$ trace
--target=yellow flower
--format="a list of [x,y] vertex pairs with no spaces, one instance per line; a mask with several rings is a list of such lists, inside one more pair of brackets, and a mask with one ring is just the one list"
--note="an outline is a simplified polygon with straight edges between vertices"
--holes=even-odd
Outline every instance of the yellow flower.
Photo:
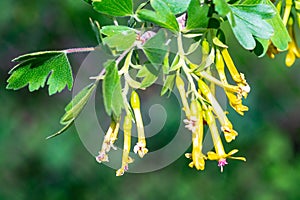
[[236,136],[238,136],[237,130],[236,132],[233,128],[233,125],[231,123],[226,116],[225,121],[226,122],[222,124],[221,129],[224,134],[224,136],[227,143],[228,141],[228,143],[232,141],[233,140],[235,140]]
[[[225,93],[229,100],[229,102],[232,108],[236,110],[239,114],[243,115],[243,111],[248,111],[248,107],[243,105],[242,104],[242,95],[245,99],[250,91],[250,89],[249,85],[244,83],[245,81],[242,82],[241,84],[240,81],[237,85],[239,86],[232,86],[229,88],[233,88],[231,90],[227,89],[228,87],[224,87]],[[224,63],[222,56],[218,48],[216,51],[216,66],[220,79],[224,86],[228,85],[227,79],[225,74]],[[245,80],[244,74],[240,73],[239,75],[240,79]],[[236,95],[233,93],[235,91]]]
[[197,100],[193,100],[191,103],[190,107],[191,113],[191,118],[193,117],[196,119],[195,124],[195,129],[193,129],[192,136],[192,142],[193,146],[192,153],[186,153],[185,156],[190,159],[193,161],[189,163],[190,168],[194,167],[198,170],[204,170],[205,166],[205,161],[206,157],[205,156],[202,152],[203,129],[203,120],[202,111],[200,106]]
[[227,49],[225,48],[221,50],[221,53],[228,69],[231,75],[233,80],[236,82],[243,92],[248,93],[250,92],[250,87],[246,81],[244,74],[238,72],[238,71],[235,66]]
[[227,154],[224,149],[223,144],[220,137],[216,124],[215,119],[211,110],[207,110],[206,113],[206,119],[209,126],[210,131],[214,145],[215,152],[210,151],[207,154],[209,160],[216,160],[218,161],[218,165],[221,169],[221,172],[223,172],[223,167],[227,164],[226,158],[236,159],[244,161],[246,161],[247,160],[243,157],[232,157],[232,155],[239,151],[235,149],[231,151]]
[[233,131],[233,127],[231,123],[228,119],[226,115],[219,104],[210,91],[209,87],[200,79],[198,81],[198,85],[201,91],[211,104],[213,110],[217,116],[219,121],[221,125],[221,128],[224,133],[225,138],[227,142],[230,142],[235,139],[235,138],[238,134],[234,129]]
[[123,127],[124,131],[124,144],[123,149],[122,164],[121,168],[116,171],[116,176],[122,176],[128,169],[128,164],[133,162],[134,161],[129,155],[130,150],[131,146],[131,131],[132,125],[131,118],[128,114],[126,117],[125,115]]
[[292,40],[288,45],[288,52],[286,56],[285,62],[287,67],[289,67],[293,65],[296,59],[297,58],[295,57],[300,58],[300,49],[298,48],[295,36],[294,25],[294,21],[292,17],[290,17],[288,23],[288,32]]
[[233,157],[232,155],[238,152],[238,151],[239,150],[235,149],[231,151],[227,154],[226,153],[222,154],[219,154],[211,151],[207,153],[208,159],[211,160],[216,160],[218,161],[218,165],[221,169],[221,172],[223,172],[223,167],[228,164],[226,159],[228,158],[233,159],[239,160],[246,161],[246,158],[244,157]]
[[246,106],[242,104],[242,99],[238,97],[232,93],[228,92],[226,92],[227,98],[228,96],[230,106],[238,113],[241,115],[244,115],[244,112],[249,110],[250,109]]
[[185,88],[184,83],[184,82],[178,74],[176,77],[176,86],[180,94],[181,99],[183,106],[183,110],[185,111],[186,115],[186,116],[189,120],[190,116],[190,111],[188,103],[186,96]]
[[138,153],[141,158],[146,154],[147,154],[148,150],[146,147],[146,143],[144,131],[144,127],[140,110],[140,100],[138,95],[134,90],[131,95],[131,100],[130,98],[131,105],[133,109],[136,121],[138,136],[138,141],[136,145],[134,147],[134,153]]
[[[107,154],[110,150],[112,147],[115,151],[116,149],[117,148],[113,145],[116,139],[119,130],[119,126],[118,124],[117,126],[115,121],[112,121],[108,130],[104,138],[101,149],[96,157],[97,162],[101,163],[102,162],[109,162],[109,160]],[[119,122],[116,123],[119,124]],[[113,135],[113,139],[112,137]]]

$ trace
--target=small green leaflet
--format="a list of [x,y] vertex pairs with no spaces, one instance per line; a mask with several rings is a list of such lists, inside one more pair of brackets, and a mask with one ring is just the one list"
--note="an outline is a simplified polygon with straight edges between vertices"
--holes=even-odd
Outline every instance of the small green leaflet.
[[93,2],[92,4],[94,9],[99,12],[105,14],[113,16],[131,16],[133,13],[133,7],[132,0],[92,0]]
[[170,95],[173,89],[175,81],[176,73],[172,73],[172,74],[167,75],[166,80],[165,79],[163,87],[161,91],[161,96],[162,96],[167,92],[169,91],[168,97]]
[[208,16],[209,6],[206,4],[205,3],[202,7],[200,4],[199,0],[191,0],[187,11],[188,15],[186,27],[187,30],[200,29],[202,29],[207,28],[209,19],[207,16]]
[[173,14],[178,14],[182,13],[186,11],[189,5],[191,0],[163,0],[165,3],[170,9]]
[[107,37],[103,38],[103,42],[109,46],[111,48],[116,48],[117,51],[123,51],[131,47],[133,47],[132,46],[136,39],[136,35],[135,30],[125,26],[117,26],[112,25],[108,26],[105,26],[101,29],[101,33]]
[[168,48],[166,44],[166,33],[162,30],[160,30],[157,34],[145,42],[145,43],[142,47],[143,52],[144,52],[148,59],[156,70],[159,71],[159,70],[162,66],[162,64],[165,58],[166,53]]
[[104,65],[106,69],[106,71],[102,86],[103,88],[103,93],[104,103],[105,109],[108,115],[111,115],[112,113],[117,117],[119,117],[124,106],[122,92],[121,87],[120,78],[118,74],[118,70],[115,61],[109,60]]
[[95,20],[94,22],[91,18],[89,18],[91,27],[92,27],[93,32],[94,31],[98,44],[101,44],[102,38],[100,31],[101,30],[99,22]]
[[54,134],[50,136],[49,136],[45,139],[49,139],[54,137],[62,133],[68,129],[73,123],[75,119],[76,119],[87,103],[89,99],[96,87],[96,84],[90,84],[81,90],[72,100],[65,108],[65,113],[62,117],[60,121],[61,125],[66,125],[60,130]]
[[215,7],[216,11],[220,14],[219,15],[223,16],[227,15],[230,11],[229,5],[228,5],[226,0],[213,0],[214,5],[215,3]]
[[156,12],[146,9],[142,9],[137,11],[137,14],[138,18],[145,21],[149,21],[155,23],[160,26],[164,28],[166,28],[172,31],[177,32],[179,29],[178,23],[177,23],[175,15],[173,14],[171,10],[168,6],[164,1],[165,0],[151,0],[151,5],[155,11]]
[[141,69],[140,69],[137,75],[137,77],[142,78],[143,78],[143,81],[141,83],[140,88],[146,88],[150,86],[156,81],[158,77],[159,71],[155,71],[155,70],[150,71],[147,67],[147,65],[146,65]]
[[242,46],[246,49],[251,50],[255,48],[256,44],[254,37],[265,39],[270,39],[274,32],[273,27],[266,21],[274,16],[276,12],[271,6],[263,4],[259,4],[257,5],[234,5],[230,6],[231,12],[227,13],[227,17],[232,28],[234,34],[237,39]]
[[47,79],[47,82],[49,95],[52,95],[63,90],[67,86],[70,91],[73,84],[73,80],[71,68],[70,64],[66,55],[63,51],[45,51],[43,52],[39,52],[23,55],[14,59],[13,62],[19,62],[9,73],[11,75],[7,81],[8,82],[7,89],[12,89],[16,90],[25,87],[27,84],[30,92],[37,90],[41,87],[44,87]]

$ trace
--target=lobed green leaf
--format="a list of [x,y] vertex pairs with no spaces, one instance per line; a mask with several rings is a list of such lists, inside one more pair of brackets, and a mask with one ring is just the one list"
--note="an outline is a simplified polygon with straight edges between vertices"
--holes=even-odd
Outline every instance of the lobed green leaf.
[[191,0],[191,1],[187,10],[188,16],[186,26],[186,30],[203,29],[207,28],[209,20],[208,14],[209,8],[210,7],[206,4],[205,3],[202,7],[200,4],[199,0]]
[[251,50],[255,48],[256,44],[254,37],[265,39],[270,39],[274,32],[272,26],[265,20],[274,16],[275,12],[271,7],[267,5],[260,4],[258,5],[238,5],[230,6],[231,11],[227,15],[228,20],[237,39],[242,46],[246,49]]
[[123,51],[131,47],[136,40],[136,34],[134,29],[124,26],[116,26],[113,25],[109,26],[104,26],[101,30],[101,32],[102,34],[108,36],[104,38],[103,37],[103,42],[109,46],[111,48],[116,48],[117,51]]
[[160,30],[157,34],[145,42],[145,43],[142,47],[143,52],[144,52],[148,59],[157,71],[158,70],[159,70],[165,58],[165,56],[167,52],[167,48],[168,48],[166,44],[166,36],[164,31],[162,30]]
[[137,77],[142,78],[143,78],[142,82],[141,83],[140,88],[146,88],[150,86],[157,80],[159,73],[159,71],[151,70],[148,69],[146,64],[142,69],[140,69],[137,75]]
[[219,15],[223,16],[227,15],[230,11],[230,9],[229,5],[228,5],[226,0],[213,0],[213,2],[215,5],[215,9],[218,13]]
[[91,0],[93,1],[92,4],[94,9],[99,12],[105,14],[113,16],[131,16],[133,13],[133,5],[132,0]]
[[44,87],[47,80],[47,82],[49,95],[56,94],[54,93],[60,92],[67,86],[69,90],[71,89],[73,84],[73,80],[71,68],[70,64],[66,55],[63,51],[45,51],[43,52],[39,52],[23,55],[14,59],[15,62],[20,62],[9,72],[11,75],[7,81],[8,82],[7,89],[12,89],[16,90],[24,87],[28,85],[30,91],[34,91]]
[[170,9],[173,14],[177,14],[182,13],[186,11],[189,5],[191,0],[163,0],[165,3]]
[[172,31],[177,32],[178,32],[179,28],[176,18],[174,14],[168,6],[164,1],[165,0],[151,0],[151,5],[155,11],[156,12],[146,9],[142,9],[137,11],[137,14],[138,18],[144,21],[147,21],[152,22],[164,28],[166,28]]

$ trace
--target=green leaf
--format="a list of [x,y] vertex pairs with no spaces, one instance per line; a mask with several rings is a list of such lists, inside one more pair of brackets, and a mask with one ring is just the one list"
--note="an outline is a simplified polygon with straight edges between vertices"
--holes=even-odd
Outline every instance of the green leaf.
[[144,66],[142,69],[140,69],[137,75],[137,77],[142,78],[143,78],[142,82],[141,83],[140,88],[146,88],[150,86],[156,81],[158,77],[159,71],[150,70],[146,67],[148,66]]
[[72,100],[65,108],[66,113],[64,115],[61,119],[60,122],[62,124],[67,124],[69,123],[77,117],[88,101],[96,86],[95,84],[90,84],[81,90]]
[[230,6],[231,10],[227,15],[227,17],[232,28],[234,34],[237,39],[242,46],[246,49],[251,50],[255,48],[256,43],[254,37],[265,39],[269,39],[273,35],[274,31],[272,27],[266,20],[267,19],[273,17],[276,11],[269,5],[260,4],[258,5],[238,5]]
[[16,90],[24,87],[28,85],[30,91],[34,91],[44,87],[47,79],[48,90],[50,95],[60,92],[67,86],[69,90],[71,89],[73,84],[73,80],[71,68],[70,64],[66,55],[63,51],[46,51],[42,52],[39,52],[28,54],[18,57],[13,60],[15,62],[20,62],[9,72],[11,75],[7,81],[8,82],[7,89],[12,89]]
[[49,136],[45,139],[49,139],[59,135],[66,131],[73,123],[75,119],[76,119],[87,103],[89,99],[96,87],[96,84],[90,84],[81,90],[72,100],[65,108],[65,113],[62,117],[60,121],[61,124],[65,126],[57,132],[52,135]]
[[[268,19],[267,22],[272,26],[274,30],[274,34],[271,38],[272,43],[278,48],[278,49],[283,50],[287,49],[289,41],[291,41],[290,37],[287,31],[278,12],[276,12],[276,14],[272,19]],[[276,10],[275,6],[273,4],[270,0],[265,0],[264,2],[274,9],[275,10]]]
[[[291,40],[286,28],[283,23],[279,13],[278,13],[276,8],[273,3],[269,0],[247,0],[242,3],[244,4],[250,5],[253,4],[262,4],[270,6],[276,13],[274,17],[266,20],[273,28],[274,29],[274,33],[271,39],[272,42],[278,49],[283,50],[287,49],[289,41],[291,41]],[[266,47],[265,42],[264,41],[262,45],[265,49]],[[264,55],[264,53],[260,55],[260,57]],[[266,50],[263,51],[266,52]]]
[[135,30],[125,26],[116,26],[110,25],[112,26],[104,26],[101,30],[101,32],[102,34],[108,36],[104,38],[103,37],[103,42],[109,46],[111,48],[116,48],[117,51],[123,51],[131,47],[135,41],[136,39],[136,35]]
[[175,81],[176,73],[174,73],[169,75],[168,75],[165,81],[164,80],[164,84],[161,92],[161,96],[165,94],[165,93],[169,91],[169,95],[172,91],[174,86]]
[[101,34],[101,30],[99,22],[95,20],[94,22],[90,17],[89,20],[90,18],[90,23],[93,31],[94,31],[98,44],[101,44],[102,38]]
[[143,52],[144,52],[148,59],[157,71],[158,70],[159,70],[161,66],[167,52],[166,37],[165,32],[162,30],[160,30],[157,34],[145,42],[145,43],[142,47]]
[[129,16],[133,14],[133,7],[132,0],[92,0],[93,2],[92,4],[94,9],[99,12],[105,14],[113,16]]
[[170,9],[173,14],[177,14],[185,12],[187,9],[191,0],[163,0],[165,3]]
[[207,28],[209,20],[208,14],[209,8],[210,7],[206,4],[205,3],[202,7],[200,4],[200,1],[198,0],[191,0],[187,11],[188,15],[186,27],[187,30],[202,29],[203,29]]
[[152,22],[164,28],[166,28],[172,31],[178,32],[179,28],[175,15],[172,12],[168,6],[164,1],[165,0],[151,0],[151,5],[155,11],[156,12],[146,9],[142,9],[137,11],[137,14],[138,18],[144,21],[147,21]]
[[227,15],[230,11],[229,5],[227,4],[226,0],[213,0],[213,2],[215,5],[215,9],[219,14],[219,15],[223,16]]
[[109,116],[110,115],[113,114],[112,113],[116,115],[116,117],[120,116],[122,108],[124,107],[122,94],[121,89],[121,87],[120,78],[118,74],[118,70],[116,64],[116,62],[111,60],[105,63],[106,70],[106,73],[104,78],[102,88],[103,86],[103,93],[104,103],[105,109]]
[[55,133],[47,137],[46,138],[46,139],[50,139],[59,135],[63,133],[72,125],[74,121],[70,122],[72,123],[67,124],[61,129]]
[[178,61],[180,61],[180,56],[181,55],[177,54],[176,55],[174,58],[170,67],[170,71],[175,71],[179,69],[181,66],[182,68],[182,63]]
[[126,34],[128,32],[135,32],[135,30],[131,28],[126,26],[121,26],[109,25],[107,26],[103,26],[101,30],[101,33],[107,36],[119,35],[120,34]]

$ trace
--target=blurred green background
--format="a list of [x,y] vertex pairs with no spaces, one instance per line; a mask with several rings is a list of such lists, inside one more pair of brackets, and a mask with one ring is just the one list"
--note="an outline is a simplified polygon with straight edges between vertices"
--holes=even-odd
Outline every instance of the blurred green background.
[[[284,66],[284,55],[280,55],[274,60],[267,58],[259,59],[251,53],[241,50],[235,51],[236,41],[232,37],[228,40],[233,46],[230,51],[234,60],[240,71],[245,73],[252,90],[245,104],[251,108],[243,117],[236,115],[231,109],[229,116],[240,136],[229,147],[240,149],[239,155],[244,155],[248,158],[246,163],[229,160],[230,165],[226,166],[225,171],[221,174],[215,162],[208,162],[205,171],[199,172],[188,167],[189,161],[183,156],[171,165],[161,170],[145,174],[126,174],[122,177],[115,177],[115,171],[103,165],[99,165],[83,146],[76,132],[74,127],[61,136],[48,141],[44,138],[60,128],[58,121],[63,112],[64,107],[71,97],[71,93],[66,91],[62,93],[49,97],[46,88],[30,94],[26,88],[18,91],[11,91],[5,90],[6,81],[9,69],[14,65],[9,61],[18,55],[34,51],[96,45],[96,41],[90,28],[88,18],[97,19],[101,22],[108,20],[99,16],[89,5],[82,1],[67,0],[63,1],[53,0],[42,1],[34,0],[1,0],[0,5],[1,10],[0,19],[0,81],[0,200],[43,199],[165,199],[250,199],[272,200],[281,199],[300,199],[300,191],[298,187],[300,182],[300,64],[299,59],[291,69]],[[71,56],[71,62],[75,72],[84,58],[84,55]]]

